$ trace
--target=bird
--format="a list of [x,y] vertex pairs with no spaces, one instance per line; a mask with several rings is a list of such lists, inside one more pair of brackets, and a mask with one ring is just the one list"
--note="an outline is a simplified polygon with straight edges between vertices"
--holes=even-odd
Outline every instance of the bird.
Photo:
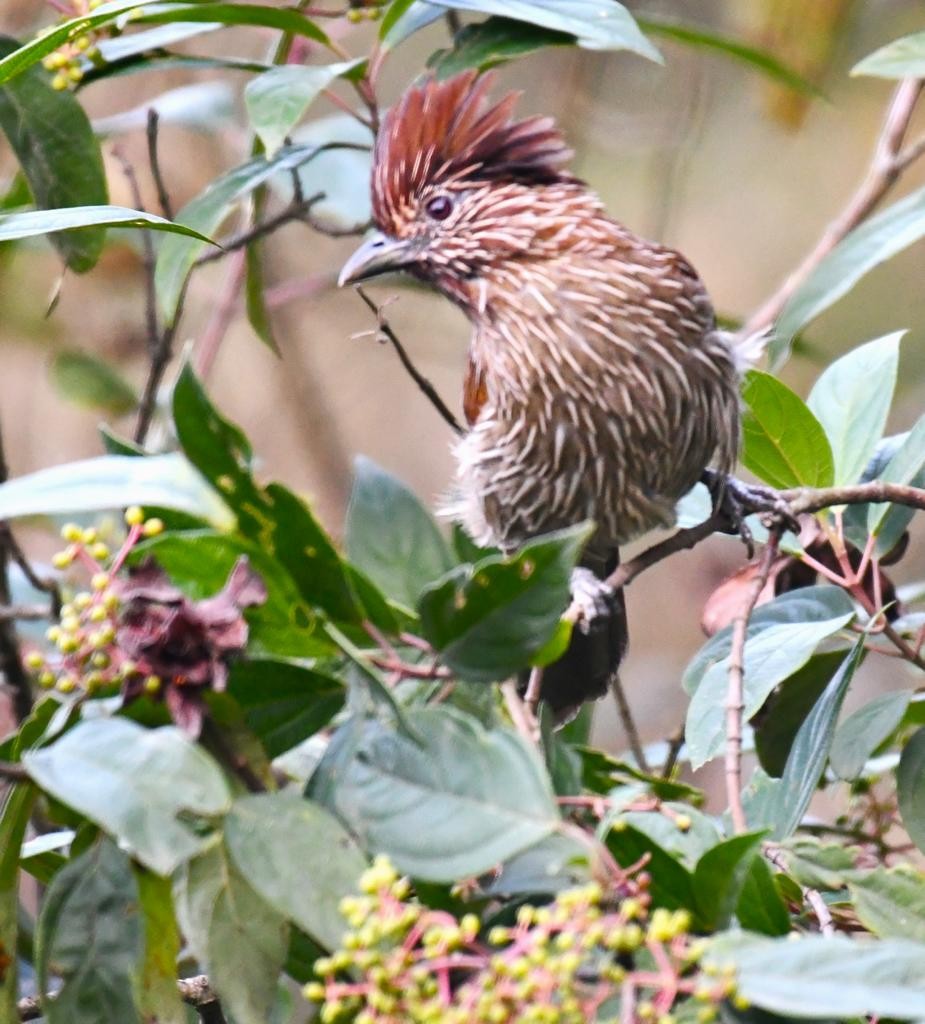
[[472,327],[462,398],[467,427],[455,445],[456,479],[448,509],[478,544],[512,552],[533,538],[590,520],[595,528],[570,582],[580,615],[567,652],[542,672],[539,695],[561,724],[587,701],[603,696],[616,678],[628,642],[623,590],[614,592],[605,580],[619,562],[619,548],[650,530],[674,524],[676,502],[700,480],[723,481],[735,466],[740,442],[740,381],[744,362],[731,335],[719,329],[708,292],[687,258],[671,248],[643,239],[608,214],[599,196],[567,168],[574,154],[551,116],[514,117],[518,92],[490,100],[494,74],[466,71],[444,81],[432,77],[410,87],[386,114],[375,141],[371,178],[374,231],[349,258],[339,276],[341,286],[401,270],[435,289],[463,311]]

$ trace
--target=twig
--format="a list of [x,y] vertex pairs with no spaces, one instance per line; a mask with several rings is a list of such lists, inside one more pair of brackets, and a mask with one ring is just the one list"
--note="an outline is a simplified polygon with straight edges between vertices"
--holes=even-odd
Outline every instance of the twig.
[[0,762],[0,779],[10,782],[19,782],[28,781],[30,777],[24,767],[20,764],[13,762],[6,762]]
[[463,430],[453,414],[443,401],[432,384],[418,372],[397,336],[383,315],[382,308],[375,303],[360,286],[356,286],[356,291],[367,306],[377,316],[378,330],[393,346],[404,368],[444,420],[456,434],[462,434]]
[[[32,706],[32,697],[29,677],[22,660],[15,624],[11,619],[0,620],[0,673],[12,696],[12,707],[18,723],[24,720],[30,713]],[[15,544],[7,524],[0,522],[0,591],[0,605],[11,606],[12,600],[8,571]],[[8,472],[2,438],[0,433],[0,485],[8,479]]]
[[733,622],[728,671],[728,685],[726,701],[726,738],[725,771],[727,803],[736,834],[747,831],[748,826],[742,801],[741,768],[742,738],[742,714],[744,707],[744,652],[750,616],[768,580],[770,571],[777,554],[780,532],[780,527],[772,531],[759,565],[759,570],[743,603]]
[[668,750],[663,764],[660,773],[661,778],[666,780],[671,777],[675,769],[680,752],[684,745],[685,741],[685,723],[683,722],[668,740]]
[[49,607],[42,605],[14,606],[0,606],[0,622],[29,621],[40,621],[54,618],[53,612]]
[[532,715],[536,717],[538,712],[542,688],[543,668],[535,665],[531,670],[529,675],[528,684],[523,697],[524,702]]
[[173,207],[160,165],[158,147],[159,113],[154,107],[148,109],[146,131],[149,165],[152,178],[154,182],[161,212],[164,217],[170,220],[174,219]]
[[306,199],[300,197],[287,206],[277,214],[222,242],[221,248],[210,250],[199,256],[194,265],[198,267],[224,258],[228,255],[276,231],[287,224],[297,221],[305,221],[313,205],[325,198],[325,193],[320,192]]
[[639,769],[644,772],[648,773],[650,769],[644,751],[640,736],[637,728],[618,672],[614,673],[611,678],[610,686],[615,702],[620,720],[628,741],[631,751]]
[[502,692],[506,707],[517,732],[532,744],[539,746],[541,739],[541,734],[538,721],[517,691],[517,686],[515,682],[509,681],[502,684]]
[[[181,1000],[186,1004],[195,1008],[199,1014],[203,1024],[226,1024],[217,996],[211,987],[208,978],[203,975],[177,980],[177,989]],[[20,999],[17,1005],[19,1020],[25,1022],[36,1020],[44,1017],[43,1002],[54,999],[54,994],[42,997],[36,996]]]
[[744,338],[764,331],[777,319],[789,300],[831,251],[855,228],[867,218],[909,165],[925,151],[925,140],[918,141],[903,153],[902,147],[916,104],[923,87],[923,81],[905,78],[897,87],[891,99],[868,171],[862,183],[842,212],[829,224],[815,246],[799,265],[749,319],[740,332]]
[[779,495],[789,506],[793,514],[810,513],[841,505],[876,503],[893,503],[925,510],[925,489],[911,486],[872,481],[874,482],[841,487],[819,488],[799,488],[780,491]]
[[[820,893],[815,889],[800,885],[801,890],[804,900],[810,907],[816,917],[823,935],[827,937],[833,936],[836,930],[831,913]],[[764,852],[767,858],[775,867],[784,872],[788,872],[788,866],[779,849],[772,847],[766,847]]]

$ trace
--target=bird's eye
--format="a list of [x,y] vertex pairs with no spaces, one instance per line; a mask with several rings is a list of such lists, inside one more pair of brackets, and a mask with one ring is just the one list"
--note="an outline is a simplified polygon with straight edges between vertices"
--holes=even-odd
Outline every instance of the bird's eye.
[[453,208],[453,203],[449,196],[445,195],[438,195],[430,200],[426,205],[426,211],[429,217],[440,222],[448,218]]

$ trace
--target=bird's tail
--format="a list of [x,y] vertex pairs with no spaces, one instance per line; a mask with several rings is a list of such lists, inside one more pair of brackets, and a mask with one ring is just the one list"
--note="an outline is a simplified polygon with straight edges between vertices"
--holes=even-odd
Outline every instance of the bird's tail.
[[[606,694],[626,653],[628,638],[626,609],[623,589],[613,591],[602,586],[595,614],[574,628],[569,647],[560,659],[544,669],[540,696],[552,710],[557,726],[570,721],[585,702],[600,698]],[[582,563],[585,570],[590,570],[601,583],[619,565],[619,553],[615,551],[606,561],[589,553]]]

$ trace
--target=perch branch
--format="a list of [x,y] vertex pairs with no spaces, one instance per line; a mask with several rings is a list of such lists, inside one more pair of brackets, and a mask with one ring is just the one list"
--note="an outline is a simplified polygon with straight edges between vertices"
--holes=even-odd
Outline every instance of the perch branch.
[[375,303],[359,285],[355,290],[367,306],[376,315],[378,326],[378,332],[390,342],[398,355],[403,367],[445,421],[456,434],[462,434],[463,430],[451,411],[446,405],[432,384],[420,374],[410,359],[402,344],[384,316],[382,308]]
[[149,164],[152,179],[155,185],[160,209],[162,214],[166,219],[173,220],[174,216],[173,207],[160,164],[158,146],[159,115],[157,110],[152,107],[147,111],[147,119],[146,134]]
[[904,151],[902,147],[916,105],[925,83],[915,79],[905,79],[896,88],[889,104],[869,168],[863,181],[844,209],[827,227],[814,247],[778,288],[749,319],[740,331],[744,337],[763,332],[777,319],[789,300],[820,264],[845,237],[868,217],[910,164],[925,152],[925,140],[919,140]]

